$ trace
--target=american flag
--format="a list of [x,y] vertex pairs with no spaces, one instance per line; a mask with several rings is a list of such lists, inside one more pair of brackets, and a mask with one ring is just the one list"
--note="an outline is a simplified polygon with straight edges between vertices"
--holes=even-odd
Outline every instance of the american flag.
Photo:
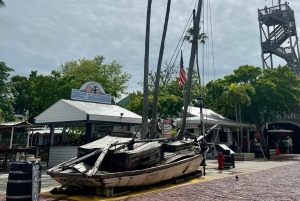
[[178,87],[182,87],[184,85],[186,78],[185,72],[183,64],[183,62],[182,51],[181,53],[180,67],[179,76],[178,83]]

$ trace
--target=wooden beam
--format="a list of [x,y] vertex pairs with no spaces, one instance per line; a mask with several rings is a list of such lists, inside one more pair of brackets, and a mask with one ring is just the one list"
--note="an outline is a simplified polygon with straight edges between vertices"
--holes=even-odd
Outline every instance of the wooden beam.
[[107,152],[111,146],[112,144],[112,142],[109,142],[103,149],[103,150],[99,156],[92,169],[89,170],[86,174],[86,175],[90,177],[91,176],[92,176],[96,173],[104,158]]
[[67,163],[62,166],[63,169],[65,169],[72,165],[76,163],[81,162],[86,159],[98,154],[103,150],[101,149],[99,149],[95,151],[88,154],[77,159]]

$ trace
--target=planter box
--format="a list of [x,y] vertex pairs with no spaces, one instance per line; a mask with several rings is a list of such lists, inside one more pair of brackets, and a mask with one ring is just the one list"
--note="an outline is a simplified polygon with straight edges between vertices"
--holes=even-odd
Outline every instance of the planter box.
[[236,160],[234,161],[247,161],[254,160],[255,158],[255,154],[253,153],[235,153],[234,159]]

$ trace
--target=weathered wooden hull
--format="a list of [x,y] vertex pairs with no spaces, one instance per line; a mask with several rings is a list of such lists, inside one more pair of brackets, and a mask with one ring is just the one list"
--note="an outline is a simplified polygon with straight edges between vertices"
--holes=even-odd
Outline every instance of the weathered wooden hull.
[[[109,172],[99,171],[94,175],[90,177],[86,177],[80,176],[76,179],[72,181],[67,185],[71,186],[75,186],[98,187],[125,187],[144,186],[153,184],[195,172],[199,169],[199,165],[203,158],[201,155],[195,155],[188,158],[184,159],[168,164],[164,165],[160,165],[140,170],[120,172]],[[72,173],[56,172],[54,167],[47,172],[51,177],[63,185],[81,173]]]

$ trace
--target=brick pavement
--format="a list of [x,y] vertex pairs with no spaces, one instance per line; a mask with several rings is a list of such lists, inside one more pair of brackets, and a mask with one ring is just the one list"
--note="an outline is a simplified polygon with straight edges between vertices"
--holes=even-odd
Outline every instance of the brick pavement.
[[[266,201],[279,200],[300,200],[300,173],[299,169],[300,163],[300,155],[283,155],[272,160],[260,159],[249,162],[238,162],[235,169],[231,169],[223,172],[224,173],[218,173],[215,168],[216,161],[208,161],[208,172],[207,177],[193,180],[187,184],[180,185],[175,187],[161,189],[159,190],[142,191],[137,194],[130,194],[126,196],[108,199],[96,196],[88,197],[70,196],[70,197],[63,195],[59,197],[54,197],[44,193],[39,200],[45,201],[64,200],[68,201],[75,200],[124,200],[128,201],[159,200],[177,200],[194,200],[192,201],[201,200],[207,201],[214,200],[220,200],[224,201],[229,200],[260,200]],[[5,200],[5,195],[0,193],[0,201]],[[239,180],[235,182],[235,175],[239,174]],[[46,187],[42,190],[46,191]]]
[[163,200],[167,201],[182,200],[196,201],[200,200],[209,201],[223,201],[230,200],[253,201],[294,200],[292,201],[300,200],[300,173],[299,169],[300,163],[300,156],[294,157],[284,159],[296,162],[295,163],[272,168],[255,172],[238,174],[239,176],[239,180],[235,182],[235,175],[221,179],[216,179],[205,182],[198,183],[180,187],[167,190],[159,191],[125,199],[119,199],[121,200],[132,201]]

